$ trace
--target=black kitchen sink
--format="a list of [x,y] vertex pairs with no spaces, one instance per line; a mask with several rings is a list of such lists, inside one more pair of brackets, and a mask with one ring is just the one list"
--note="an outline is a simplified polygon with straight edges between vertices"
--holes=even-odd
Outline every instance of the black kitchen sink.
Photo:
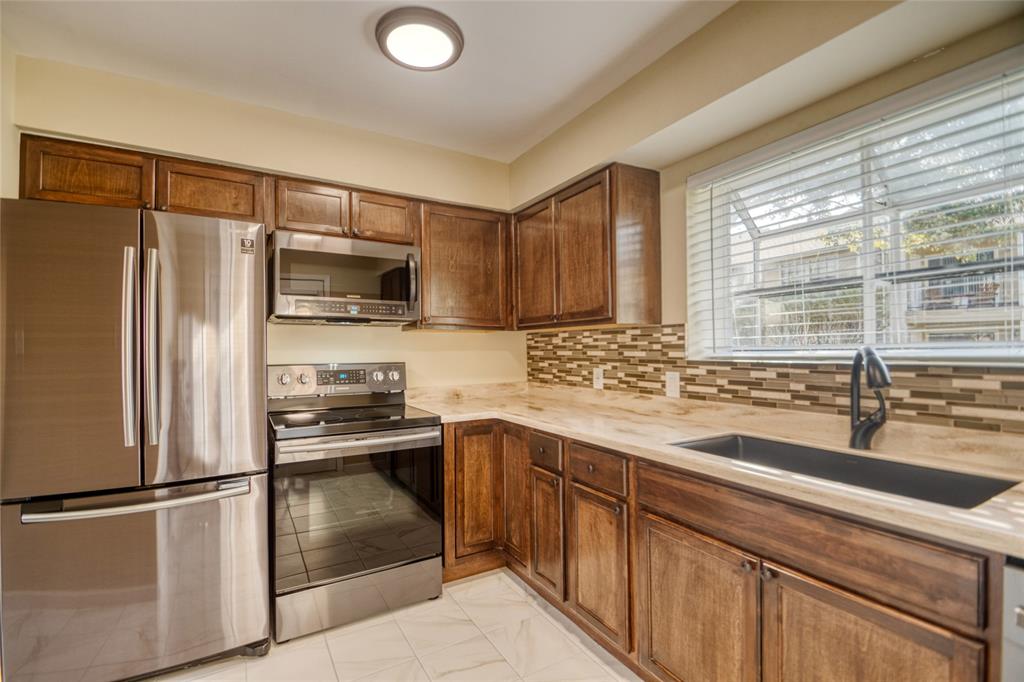
[[673,443],[673,445],[749,463],[897,495],[967,509],[975,507],[1018,484],[1020,482],[947,471],[758,438],[739,435],[727,435],[717,437]]

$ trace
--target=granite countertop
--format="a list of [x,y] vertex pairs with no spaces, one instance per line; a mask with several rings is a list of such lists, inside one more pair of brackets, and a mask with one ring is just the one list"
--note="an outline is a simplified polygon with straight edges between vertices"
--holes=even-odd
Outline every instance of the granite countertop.
[[733,460],[668,445],[682,440],[728,433],[740,433],[852,452],[861,455],[974,474],[1024,481],[1024,436],[890,421],[875,436],[870,451],[848,451],[849,423],[847,417],[778,409],[647,396],[619,392],[521,383],[476,385],[463,388],[409,389],[407,403],[441,416],[443,423],[484,419],[500,419],[659,462],[882,523],[992,551],[1024,557],[1024,482],[973,509],[960,509],[762,467],[752,467]]

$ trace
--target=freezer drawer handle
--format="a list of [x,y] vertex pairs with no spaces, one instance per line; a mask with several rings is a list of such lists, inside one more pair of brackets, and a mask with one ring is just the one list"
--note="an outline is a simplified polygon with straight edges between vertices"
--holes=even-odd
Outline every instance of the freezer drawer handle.
[[146,309],[145,313],[146,327],[145,341],[146,345],[145,363],[146,401],[146,427],[149,445],[158,445],[160,429],[159,419],[160,415],[159,404],[159,341],[158,337],[159,305],[159,255],[157,250],[150,247],[147,251],[146,274]]
[[281,454],[291,454],[332,450],[340,450],[371,446],[391,444],[428,439],[436,439],[438,445],[440,440],[436,433],[418,433],[378,438],[371,438],[359,440],[305,445],[281,446],[279,450]]
[[137,422],[136,405],[135,348],[135,317],[136,267],[135,248],[131,246],[124,246],[121,299],[122,306],[121,317],[121,381],[124,439],[124,447],[134,447],[136,443],[136,426]]
[[227,481],[220,484],[217,490],[151,502],[130,504],[92,509],[36,513],[21,513],[22,524],[57,522],[92,519],[163,510],[224,499],[250,493],[250,483],[248,479],[243,480]]

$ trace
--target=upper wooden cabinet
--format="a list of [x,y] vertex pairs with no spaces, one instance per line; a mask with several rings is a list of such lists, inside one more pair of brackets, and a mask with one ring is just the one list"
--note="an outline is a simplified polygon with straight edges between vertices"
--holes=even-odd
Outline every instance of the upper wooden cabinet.
[[[979,682],[985,678],[984,644],[970,640],[902,613],[777,566],[765,565],[762,571],[763,591],[763,682],[785,682],[791,680],[828,680],[836,682]],[[1012,679],[1012,673],[1005,670],[1003,679]]]
[[410,244],[415,242],[419,219],[420,202],[397,196],[355,190],[352,194],[352,235],[361,238],[382,241]]
[[276,227],[294,230],[325,233],[340,236],[348,236],[350,228],[349,205],[350,191],[336,186],[305,181],[279,178],[276,181]]
[[426,203],[423,212],[422,239],[422,322],[427,325],[499,329],[506,329],[508,316],[506,277],[506,215],[498,213]]
[[27,198],[137,208],[150,208],[153,203],[155,159],[140,153],[80,143],[23,135],[21,142],[21,198]]
[[161,160],[157,164],[157,203],[159,210],[263,223],[267,177],[258,173],[182,160]]
[[531,328],[600,323],[633,324],[655,324],[660,322],[660,188],[658,172],[616,164],[583,180],[515,215],[513,231],[513,278],[516,328]]

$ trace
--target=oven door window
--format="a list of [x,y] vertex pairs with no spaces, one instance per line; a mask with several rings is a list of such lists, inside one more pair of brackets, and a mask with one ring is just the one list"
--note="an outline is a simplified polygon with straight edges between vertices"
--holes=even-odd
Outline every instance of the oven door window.
[[279,293],[283,295],[393,302],[406,302],[409,298],[410,273],[406,260],[290,249],[280,249],[278,253],[279,265]]
[[280,594],[313,584],[349,578],[361,574],[441,555],[442,499],[441,456],[439,447],[431,447],[277,465],[274,470],[276,539],[275,543],[276,591]]

